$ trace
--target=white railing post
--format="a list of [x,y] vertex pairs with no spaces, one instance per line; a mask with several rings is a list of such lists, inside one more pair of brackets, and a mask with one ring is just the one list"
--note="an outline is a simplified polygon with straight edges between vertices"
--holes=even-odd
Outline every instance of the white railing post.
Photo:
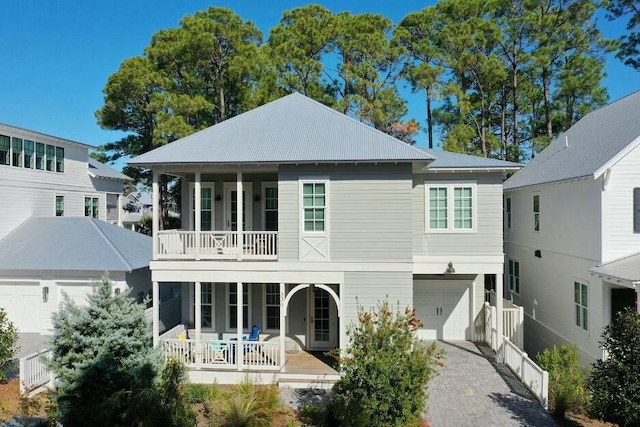
[[25,378],[27,373],[26,370],[26,358],[21,358],[19,361],[19,365],[20,389],[20,393],[22,394],[24,393],[26,388],[25,385]]
[[542,378],[541,391],[540,401],[543,407],[548,410],[548,386],[549,384],[548,373],[545,369],[542,374]]
[[524,308],[520,305],[518,309],[517,332],[517,338],[518,336],[517,343],[519,348],[524,349]]

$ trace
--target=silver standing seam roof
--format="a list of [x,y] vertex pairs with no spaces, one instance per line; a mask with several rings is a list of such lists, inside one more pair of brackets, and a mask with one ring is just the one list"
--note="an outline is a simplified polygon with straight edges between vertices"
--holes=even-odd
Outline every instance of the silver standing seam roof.
[[564,133],[557,138],[525,167],[504,182],[504,188],[509,189],[592,176],[632,143],[640,141],[640,90],[586,115]]
[[305,96],[298,93],[294,93],[274,101],[131,159],[128,164],[136,166],[150,166],[158,164],[195,164],[276,163],[355,162],[397,162],[430,161],[433,157],[422,151]]
[[640,253],[636,253],[616,260],[605,263],[590,269],[592,273],[600,275],[624,280],[632,282],[640,282]]
[[66,270],[79,271],[121,271],[128,272],[149,266],[152,255],[152,239],[148,236],[88,217],[31,217],[0,241],[0,270],[44,270],[61,271]]
[[495,159],[446,151],[424,148],[420,148],[425,152],[436,159],[425,168],[428,169],[454,169],[458,168],[469,169],[495,169],[516,170],[525,166],[522,164]]
[[113,169],[106,165],[90,157],[89,156],[88,164],[88,168],[89,174],[95,177],[102,178],[120,180],[126,181],[133,180],[130,177]]

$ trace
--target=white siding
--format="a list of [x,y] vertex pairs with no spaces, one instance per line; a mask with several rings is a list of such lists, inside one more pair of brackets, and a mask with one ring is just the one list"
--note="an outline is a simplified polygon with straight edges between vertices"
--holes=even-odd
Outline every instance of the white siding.
[[[480,255],[499,255],[503,253],[502,230],[502,177],[501,173],[467,174],[460,173],[452,174],[446,173],[438,174],[414,174],[412,195],[413,213],[413,255],[436,255],[457,254]],[[429,184],[436,184],[442,182],[460,181],[466,183],[473,182],[477,183],[476,205],[476,231],[470,232],[426,232],[425,199],[425,181]]]
[[633,228],[633,188],[640,188],[640,147],[637,147],[621,160],[612,168],[607,187],[604,193],[604,217],[607,223],[603,225],[604,242],[603,251],[603,262],[605,262],[631,254],[640,252],[640,234],[635,234]]

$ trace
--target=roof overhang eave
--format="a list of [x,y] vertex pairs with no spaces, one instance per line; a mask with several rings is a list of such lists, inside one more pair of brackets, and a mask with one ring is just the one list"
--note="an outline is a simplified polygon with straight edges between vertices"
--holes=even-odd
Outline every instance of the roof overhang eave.
[[637,285],[640,285],[640,281],[632,279],[620,277],[614,275],[601,273],[601,272],[590,270],[591,274],[595,275],[608,282],[617,284],[623,286],[627,288],[636,289]]
[[519,171],[523,166],[511,166],[507,167],[440,167],[426,168],[425,171],[437,173],[438,172],[470,172],[512,172]]
[[155,162],[151,163],[145,162],[138,163],[134,162],[127,162],[127,165],[140,168],[151,169],[162,167],[170,167],[177,166],[181,167],[196,166],[227,166],[250,165],[278,165],[282,164],[291,165],[305,165],[328,164],[377,164],[382,163],[386,164],[409,163],[423,163],[428,164],[436,159],[431,158],[425,158],[421,159],[361,159],[339,160],[294,160],[272,161],[249,161],[227,162]]

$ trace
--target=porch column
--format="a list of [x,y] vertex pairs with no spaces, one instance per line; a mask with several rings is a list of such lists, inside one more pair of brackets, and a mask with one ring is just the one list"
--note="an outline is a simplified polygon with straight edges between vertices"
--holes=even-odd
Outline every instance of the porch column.
[[243,175],[242,171],[238,170],[237,173],[237,202],[236,206],[237,214],[236,221],[237,219],[237,259],[240,260],[242,259],[242,253],[244,249],[243,228],[244,217],[243,210],[244,212],[243,203]]
[[[340,350],[345,350],[348,344],[347,339],[346,328],[344,312],[344,306],[343,302],[345,293],[344,292],[344,284],[340,282],[339,287],[339,304],[340,306],[338,310],[339,314],[339,346]],[[342,352],[339,354],[342,355]]]
[[159,340],[159,308],[160,304],[159,297],[159,284],[157,281],[153,281],[152,284],[152,330],[153,346],[157,347]]
[[119,227],[123,227],[123,195],[118,195],[117,207],[118,211],[118,219],[117,224]]
[[200,344],[201,336],[201,282],[195,282],[194,285],[195,289],[194,293],[195,299],[195,337],[196,357],[195,361],[197,369],[200,368],[202,359],[201,348]]
[[158,243],[159,235],[158,237],[159,225],[159,206],[160,202],[159,185],[159,171],[154,170],[152,174],[152,238],[152,250],[153,260],[157,260],[158,250]]
[[636,292],[636,309],[639,314],[640,312],[640,293],[637,285],[634,285]]
[[194,189],[195,195],[195,204],[194,208],[195,214],[195,222],[194,226],[195,234],[195,260],[200,260],[201,230],[201,172],[196,170],[195,175]]
[[236,300],[237,308],[237,346],[236,350],[237,370],[241,372],[243,365],[243,316],[244,312],[243,301],[243,283],[238,281],[237,286],[237,302]]
[[503,288],[504,290],[503,275],[498,273],[496,276],[496,330],[497,334],[496,351],[500,351],[503,341],[503,293],[504,295]]
[[285,372],[285,359],[286,355],[285,350],[285,339],[286,335],[285,324],[286,309],[284,305],[284,301],[286,296],[286,292],[285,283],[280,283],[280,287],[279,291],[280,297],[280,338],[280,364],[281,372]]

